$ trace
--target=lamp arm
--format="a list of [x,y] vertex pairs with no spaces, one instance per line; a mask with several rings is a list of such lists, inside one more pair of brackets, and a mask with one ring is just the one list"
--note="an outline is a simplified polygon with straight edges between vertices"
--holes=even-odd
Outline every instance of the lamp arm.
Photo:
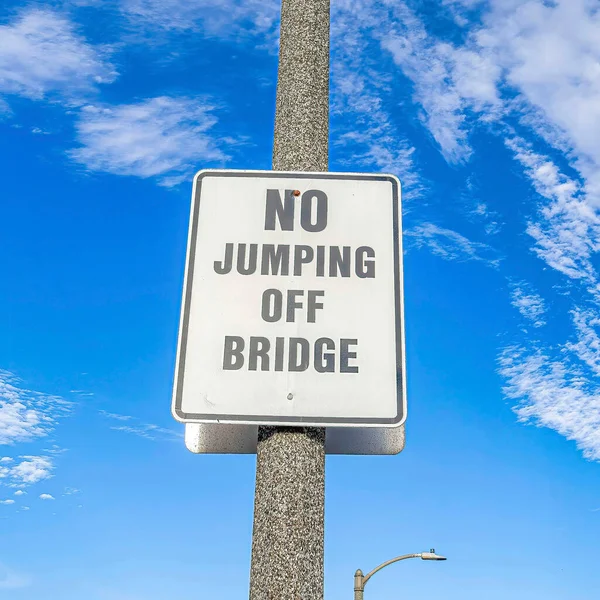
[[420,558],[422,554],[418,553],[416,554],[408,554],[396,557],[383,563],[374,569],[365,576],[363,577],[362,582],[363,586],[375,573],[387,566],[393,563],[397,562],[401,560],[413,558]]

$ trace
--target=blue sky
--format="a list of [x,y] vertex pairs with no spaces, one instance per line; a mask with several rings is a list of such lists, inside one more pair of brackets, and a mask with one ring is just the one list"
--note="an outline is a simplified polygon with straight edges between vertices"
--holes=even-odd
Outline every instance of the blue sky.
[[[434,548],[450,558],[445,564],[409,560],[379,573],[365,588],[368,598],[571,600],[600,594],[595,548],[600,535],[600,51],[600,11],[593,0],[332,0],[331,171],[394,172],[404,184],[406,325],[409,412],[406,451],[395,457],[329,457],[327,464],[326,547],[326,598],[334,600],[350,597],[355,568],[367,571],[394,555]],[[247,595],[255,461],[253,456],[195,456],[185,450],[181,427],[169,415],[192,175],[204,167],[263,169],[270,167],[277,59],[278,4],[269,0],[71,0],[39,2],[4,1],[0,10],[0,151],[2,166],[0,247],[0,597],[12,600],[157,600],[186,597],[234,599]]]

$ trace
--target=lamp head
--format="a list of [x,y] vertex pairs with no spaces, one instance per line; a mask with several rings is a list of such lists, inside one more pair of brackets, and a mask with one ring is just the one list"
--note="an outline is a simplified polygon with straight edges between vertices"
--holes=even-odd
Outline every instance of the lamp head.
[[430,551],[428,552],[423,552],[420,556],[422,560],[426,560],[441,561],[447,560],[446,557],[439,555],[436,554],[434,549],[430,549]]

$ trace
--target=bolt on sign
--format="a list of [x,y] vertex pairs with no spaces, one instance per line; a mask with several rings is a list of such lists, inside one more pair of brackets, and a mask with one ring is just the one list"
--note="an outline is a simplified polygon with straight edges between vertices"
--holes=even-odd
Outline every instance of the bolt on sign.
[[400,184],[392,175],[369,174],[215,170],[198,172],[194,184],[173,400],[173,416],[181,422],[372,427],[397,426],[404,422],[406,411],[405,389]]

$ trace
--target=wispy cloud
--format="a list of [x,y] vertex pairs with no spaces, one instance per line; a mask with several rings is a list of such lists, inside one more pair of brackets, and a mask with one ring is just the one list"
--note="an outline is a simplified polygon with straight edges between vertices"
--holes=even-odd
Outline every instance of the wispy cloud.
[[596,329],[600,326],[600,315],[589,309],[576,308],[571,312],[574,328],[574,339],[555,348],[529,344],[509,346],[501,352],[499,360],[499,371],[506,381],[504,392],[508,398],[519,401],[514,410],[521,421],[552,429],[570,440],[574,440],[586,458],[600,461],[600,386],[595,378],[600,374],[600,338]]
[[[407,3],[384,0],[380,3],[365,5],[359,2],[360,9],[386,25],[372,27],[372,34],[391,55],[404,76],[411,80],[414,91],[413,98],[422,110],[421,119],[438,144],[443,155],[451,164],[466,161],[472,154],[471,133],[483,123],[487,132],[501,137],[520,163],[539,196],[536,216],[530,219],[526,229],[534,242],[534,250],[543,261],[569,278],[580,280],[600,302],[600,288],[594,262],[599,249],[600,163],[600,14],[588,0],[529,0],[525,2],[478,2],[474,0],[443,0],[446,6],[463,26],[467,24],[473,8],[478,8],[477,24],[451,42],[434,35]],[[560,163],[569,166],[570,176],[539,149],[547,145],[561,154]]]
[[116,73],[109,61],[106,49],[94,47],[78,34],[74,25],[67,17],[49,9],[29,7],[22,10],[11,23],[0,25],[0,93],[9,94],[16,94],[34,99],[40,99],[56,93],[72,101],[83,93],[93,90],[101,83],[109,83],[115,79]]
[[144,438],[155,441],[161,439],[181,439],[182,434],[173,430],[164,428],[151,424],[139,424],[141,425],[127,426],[115,426],[111,427],[112,430],[127,432],[138,436]]
[[471,28],[463,44],[455,44],[436,38],[404,3],[383,0],[395,25],[383,39],[383,46],[390,51],[402,71],[414,82],[416,99],[425,111],[424,121],[450,161],[467,157],[471,150],[468,138],[471,127],[470,112],[483,121],[500,120],[512,116],[558,149],[570,151],[576,165],[590,177],[591,187],[600,193],[600,175],[596,175],[600,161],[600,80],[597,66],[600,53],[600,16],[588,0],[560,0],[550,3],[543,0],[530,0],[526,2],[469,2],[465,0],[444,0],[446,5],[453,7],[455,14],[465,15],[465,10],[480,4],[482,24]]
[[566,359],[553,359],[549,354],[539,350],[532,352],[527,348],[519,346],[512,346],[505,349],[500,356],[500,373],[506,380],[504,391],[507,397],[518,401],[515,411],[520,421],[533,423],[538,426],[550,428],[567,438],[576,442],[577,446],[587,459],[600,460],[600,388],[589,381],[581,370]]
[[501,231],[502,225],[496,220],[498,216],[496,212],[490,211],[486,205],[482,203],[479,203],[476,208],[474,212],[480,216],[484,221],[484,229],[487,235],[492,235],[496,234]]
[[534,327],[540,327],[546,325],[543,316],[546,311],[545,303],[541,296],[530,290],[526,284],[522,283],[518,285],[514,285],[511,292],[512,304],[520,313],[524,317],[531,322]]
[[173,30],[179,32],[184,31],[203,30],[205,34],[226,38],[237,38],[241,36],[256,35],[271,37],[276,36],[279,17],[279,1],[273,0],[121,0],[121,10],[133,25],[151,30]]
[[77,136],[81,146],[69,152],[72,159],[84,165],[91,171],[102,171],[119,175],[131,175],[144,178],[158,177],[163,185],[174,185],[190,175],[197,165],[212,162],[223,163],[228,157],[221,148],[228,140],[217,140],[210,132],[217,122],[214,105],[205,98],[190,98],[161,96],[136,103],[114,106],[97,106],[89,105],[83,108],[76,124]]
[[133,417],[128,415],[124,415],[108,412],[100,409],[99,413],[106,417],[110,419],[113,419],[121,421],[129,421],[133,419]]
[[594,263],[594,256],[600,249],[600,218],[594,207],[587,202],[578,183],[563,174],[553,161],[546,157],[533,151],[530,145],[521,138],[508,138],[505,143],[513,151],[516,159],[521,163],[538,194],[547,201],[539,206],[536,216],[528,223],[527,232],[535,241],[534,252],[550,266],[570,278],[582,281],[593,294],[597,293],[597,275]]
[[45,448],[43,451],[48,454],[54,456],[60,455],[63,454],[68,451],[66,448],[62,448],[55,444],[54,444],[49,448]]
[[472,43],[502,68],[503,84],[518,91],[525,104],[517,105],[521,112],[525,112],[528,124],[549,143],[562,150],[568,145],[577,165],[593,179],[594,196],[599,191],[600,178],[597,174],[600,158],[600,79],[598,75],[598,61],[600,57],[600,16],[594,4],[585,0],[561,0],[550,3],[540,0],[531,0],[526,3],[493,3],[484,18],[484,26],[473,34]]
[[25,388],[14,374],[0,369],[0,445],[13,445],[18,442],[23,442],[44,437],[53,431],[58,421],[69,414],[72,404],[58,396],[46,394]]
[[130,421],[131,425],[111,425],[111,430],[126,432],[146,439],[155,441],[162,440],[180,440],[184,435],[179,431],[158,426],[154,424],[150,424],[141,422],[137,418],[125,415],[121,415],[102,411],[102,414],[109,419],[117,421]]
[[8,567],[8,566],[0,562],[0,589],[18,589],[28,587],[31,583],[29,578]]
[[44,493],[39,496],[39,498],[42,500],[55,500],[55,498],[50,494]]
[[12,114],[10,107],[6,101],[1,98],[0,99],[0,120],[4,119]]
[[487,244],[472,241],[457,232],[443,228],[431,223],[424,223],[404,232],[404,236],[408,239],[408,245],[418,248],[426,247],[434,254],[446,260],[461,261],[482,261],[494,267],[498,265],[500,260],[495,250]]
[[[72,405],[60,397],[34,391],[24,388],[13,374],[6,371],[0,371],[0,444],[11,446],[45,437],[53,431],[58,421],[70,413]],[[57,445],[45,455],[3,456],[0,460],[0,484],[13,488],[29,486],[51,477],[55,467],[52,453],[56,453]],[[24,493],[17,491],[16,496]]]
[[15,501],[12,499],[8,499],[4,500],[0,500],[0,504],[5,505],[10,505],[15,504]]
[[398,174],[402,181],[403,191],[408,190],[412,196],[421,191],[422,181],[413,160],[414,149],[404,138],[393,123],[391,109],[395,104],[390,95],[389,79],[382,75],[369,49],[372,39],[370,35],[374,17],[373,11],[366,7],[361,2],[355,3],[339,2],[333,5],[332,26],[332,46],[333,50],[332,73],[332,88],[333,122],[336,126],[335,143],[350,150],[350,158],[340,160],[352,169],[366,168]]
[[573,353],[584,363],[591,369],[595,376],[600,376],[600,337],[598,334],[598,328],[600,328],[600,314],[591,310],[585,310],[577,308],[572,313],[573,320],[577,334],[577,338],[576,342],[568,342],[565,347]]
[[463,47],[459,48],[430,36],[425,26],[405,4],[384,0],[389,12],[387,18],[393,20],[393,26],[381,38],[381,47],[390,52],[395,62],[414,85],[414,98],[423,108],[422,119],[438,144],[445,158],[451,162],[463,162],[473,153],[469,140],[469,110],[481,113],[494,114],[502,108],[496,85],[501,69],[483,53]]
[[441,0],[441,4],[449,8],[454,17],[457,24],[464,26],[469,23],[468,17],[475,8],[487,2],[487,0]]

